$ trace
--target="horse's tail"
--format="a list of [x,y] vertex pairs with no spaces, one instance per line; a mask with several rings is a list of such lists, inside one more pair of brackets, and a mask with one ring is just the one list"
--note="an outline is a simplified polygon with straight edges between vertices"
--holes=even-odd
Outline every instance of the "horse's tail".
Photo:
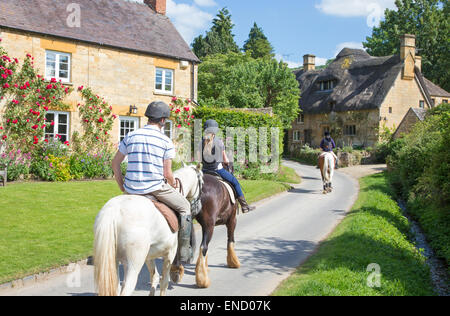
[[323,158],[324,159],[323,172],[322,170],[324,180],[327,182],[330,182],[329,169],[330,165],[329,164],[328,154],[325,154]]
[[110,205],[104,207],[97,217],[94,228],[94,263],[95,267],[94,274],[96,287],[99,296],[117,296],[118,286],[119,281],[118,278],[116,258],[117,242],[117,227],[116,223],[120,208],[117,206]]

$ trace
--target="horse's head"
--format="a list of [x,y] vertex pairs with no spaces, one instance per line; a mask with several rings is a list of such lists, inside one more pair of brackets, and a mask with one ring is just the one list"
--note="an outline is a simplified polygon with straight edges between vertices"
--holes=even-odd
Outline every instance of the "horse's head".
[[183,168],[179,169],[174,172],[174,178],[178,178],[182,184],[183,188],[184,194],[188,199],[192,199],[196,197],[201,193],[199,189],[203,187],[203,177],[202,166],[201,164],[195,165],[187,165],[183,163]]

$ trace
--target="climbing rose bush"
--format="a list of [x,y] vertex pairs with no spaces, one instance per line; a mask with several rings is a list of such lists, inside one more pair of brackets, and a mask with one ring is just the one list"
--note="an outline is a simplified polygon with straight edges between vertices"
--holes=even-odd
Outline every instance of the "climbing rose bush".
[[169,105],[171,109],[171,119],[175,127],[179,129],[184,128],[192,128],[194,120],[193,110],[193,106],[191,100],[187,99],[181,99],[173,96],[172,101]]
[[73,136],[73,140],[76,144],[76,152],[96,152],[100,149],[110,145],[109,138],[114,122],[117,117],[112,111],[112,108],[105,99],[94,93],[91,89],[81,86],[77,89],[83,98],[83,102],[77,105],[79,111],[83,129],[82,135],[78,132]]
[[63,103],[64,97],[72,91],[70,87],[65,87],[62,83],[54,78],[48,81],[38,74],[34,66],[34,58],[28,53],[21,68],[17,59],[8,57],[4,49],[0,47],[0,101],[4,103],[5,110],[2,121],[0,124],[0,139],[5,142],[14,143],[17,148],[26,152],[32,152],[49,140],[44,138],[46,128],[55,124],[55,122],[46,120],[46,114],[50,109],[57,110],[65,110],[69,107]]

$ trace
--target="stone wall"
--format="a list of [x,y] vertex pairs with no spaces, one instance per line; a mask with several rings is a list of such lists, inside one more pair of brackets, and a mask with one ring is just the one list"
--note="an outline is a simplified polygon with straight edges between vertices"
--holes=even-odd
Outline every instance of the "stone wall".
[[[389,128],[397,128],[405,116],[408,112],[410,108],[420,108],[420,101],[424,101],[424,105],[425,109],[429,109],[429,105],[425,102],[425,98],[416,79],[410,80],[401,79],[401,73],[399,75],[384,101],[380,110],[380,128],[384,124]],[[390,108],[392,109],[392,113],[390,113]]]
[[[45,70],[45,50],[51,50],[71,54],[71,82],[67,86],[72,86],[75,90],[80,86],[91,87],[94,92],[107,100],[113,107],[113,113],[119,116],[134,116],[139,117],[141,128],[146,122],[144,115],[147,106],[151,101],[160,100],[170,103],[172,97],[197,99],[197,78],[198,66],[190,64],[186,69],[182,69],[178,60],[159,57],[79,42],[69,41],[48,37],[27,34],[22,32],[0,29],[0,38],[2,38],[2,45],[8,52],[10,56],[17,57],[22,63],[27,53],[35,57],[35,66],[39,69],[39,73],[44,74]],[[156,67],[166,68],[174,70],[174,93],[169,95],[155,93],[155,75]],[[71,107],[70,134],[82,128],[76,106],[81,100],[78,93],[74,92],[65,100]],[[119,120],[116,120],[112,133],[112,142],[117,144],[119,137]],[[134,115],[129,114],[130,104],[138,107],[138,113]]]

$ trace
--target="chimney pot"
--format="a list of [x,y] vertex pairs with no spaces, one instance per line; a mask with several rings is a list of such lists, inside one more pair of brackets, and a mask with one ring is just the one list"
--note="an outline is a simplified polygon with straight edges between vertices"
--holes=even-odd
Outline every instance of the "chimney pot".
[[152,8],[156,13],[164,15],[166,14],[166,0],[144,0],[144,3]]
[[308,55],[304,55],[303,58],[304,70],[307,71],[315,70],[315,60],[316,56],[315,55],[307,54]]

